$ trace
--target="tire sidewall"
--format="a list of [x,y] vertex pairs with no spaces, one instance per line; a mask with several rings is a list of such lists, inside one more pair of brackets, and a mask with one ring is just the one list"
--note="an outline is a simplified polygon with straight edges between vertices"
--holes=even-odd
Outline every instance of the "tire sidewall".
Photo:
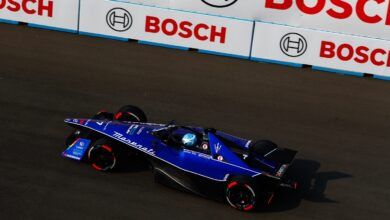
[[120,121],[127,121],[122,119],[122,118],[127,117],[134,119],[129,121],[138,122],[143,122],[143,123],[147,122],[147,118],[145,113],[144,113],[142,109],[136,106],[131,105],[127,105],[122,107],[121,107],[116,114],[115,113],[114,119]]
[[[237,176],[235,177],[234,177],[227,183],[226,188],[225,195],[225,199],[229,205],[238,210],[243,211],[250,211],[254,209],[256,205],[257,201],[257,194],[254,182],[251,177],[243,176]],[[251,192],[252,196],[252,202],[247,205],[243,206],[238,204],[234,204],[234,202],[229,198],[231,191],[236,187],[240,187],[244,188],[250,192]]]
[[[93,143],[88,151],[87,157],[89,162],[90,162],[91,166],[97,170],[102,171],[111,171],[115,170],[118,166],[119,161],[118,160],[118,151],[115,146],[112,142],[105,139],[99,139]],[[112,164],[108,167],[100,167],[95,164],[91,157],[94,150],[102,149],[102,148],[109,152],[113,156],[114,160]]]

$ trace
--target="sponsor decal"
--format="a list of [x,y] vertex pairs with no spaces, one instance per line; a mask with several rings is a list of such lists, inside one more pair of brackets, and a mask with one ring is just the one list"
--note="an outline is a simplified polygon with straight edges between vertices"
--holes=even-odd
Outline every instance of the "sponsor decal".
[[88,124],[86,123],[87,121],[82,119],[78,120],[80,119],[74,119],[70,122],[77,123],[82,125],[86,124],[84,125]]
[[133,19],[130,13],[126,10],[122,8],[113,8],[107,13],[106,17],[106,21],[108,26],[115,31],[119,32],[123,32],[129,30],[132,25],[133,21]]
[[186,153],[187,153],[191,154],[196,155],[196,152],[191,150],[186,149],[182,150]]
[[284,176],[283,175],[286,171],[288,167],[289,166],[285,164],[284,165],[283,164],[277,172],[276,175],[278,177]]
[[96,122],[97,125],[102,126],[104,123],[105,122]]
[[87,149],[91,141],[86,139],[81,139],[79,138],[71,144],[63,153],[63,156],[71,158],[77,160],[81,160]]
[[198,157],[200,157],[205,159],[209,159],[213,158],[209,155],[197,152],[199,153],[197,153]]
[[140,135],[143,131],[145,127],[142,127],[138,130],[137,135]]
[[306,52],[307,48],[307,42],[305,38],[301,35],[297,33],[289,33],[285,35],[281,38],[280,44],[280,48],[282,52],[286,55],[290,57],[298,57],[302,55]]
[[0,10],[7,10],[11,12],[22,12],[26,14],[33,15],[43,16],[48,17],[53,17],[54,0],[0,0]]
[[114,134],[112,136],[122,141],[122,142],[127,144],[140,150],[152,155],[155,155],[155,151],[152,149],[147,148],[142,145],[137,143],[137,142],[132,141],[124,136],[124,135],[118,132],[114,131]]
[[348,43],[337,44],[331,41],[322,41],[321,44],[319,57],[326,59],[337,59],[345,62],[352,61],[361,64],[365,64],[369,63],[378,66],[383,66],[390,67],[390,51],[379,48],[371,48],[367,46],[363,45],[358,46],[354,46]]
[[213,158],[209,155],[202,153],[186,149],[184,149],[183,152],[194,155],[195,156],[197,156],[205,159],[209,159]]
[[127,129],[126,134],[131,135],[133,135],[136,130],[138,129],[139,125],[133,125],[135,124],[132,125]]
[[[361,21],[368,24],[373,24],[381,22],[384,22],[385,25],[390,25],[390,1],[380,0],[357,0],[355,5],[351,1],[345,0],[317,0],[313,1],[295,0],[265,0],[265,8],[275,10],[288,10],[292,8],[295,2],[297,8],[301,12],[307,15],[325,14],[331,18],[340,20],[347,19],[353,17],[357,17]],[[387,7],[387,15],[381,15],[377,13],[381,7]]]
[[202,2],[212,7],[221,8],[227,7],[232,5],[236,3],[238,1],[236,0],[202,0]]
[[205,41],[214,42],[218,43],[225,44],[227,32],[227,27],[220,27],[203,23],[194,24],[193,22],[187,21],[177,21],[171,18],[163,19],[153,16],[146,16],[145,32],[150,33],[159,33],[163,34],[167,36],[178,36],[185,39],[194,38],[200,41]]
[[112,123],[112,121],[108,121],[110,122],[106,123],[105,128],[104,126],[103,131],[106,131],[107,128],[110,123]]

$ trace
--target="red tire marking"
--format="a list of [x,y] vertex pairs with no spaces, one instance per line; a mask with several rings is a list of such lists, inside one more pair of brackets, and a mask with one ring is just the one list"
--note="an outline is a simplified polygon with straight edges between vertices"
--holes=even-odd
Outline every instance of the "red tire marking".
[[92,164],[92,167],[99,171],[100,171],[102,170],[103,169],[94,164]]
[[127,114],[133,117],[139,122],[141,121],[139,117],[135,114],[131,112],[126,112]]
[[123,113],[122,112],[118,112],[115,116],[116,121],[117,120],[121,117]]
[[112,152],[112,149],[109,147],[105,145],[102,145],[102,148],[106,149],[107,151]]
[[270,205],[273,199],[274,195],[274,194],[273,192],[267,202],[268,205]]
[[244,211],[248,211],[252,209],[253,209],[254,206],[252,204],[244,208]]
[[228,186],[229,189],[238,184],[238,183],[234,181],[235,182],[230,183]]

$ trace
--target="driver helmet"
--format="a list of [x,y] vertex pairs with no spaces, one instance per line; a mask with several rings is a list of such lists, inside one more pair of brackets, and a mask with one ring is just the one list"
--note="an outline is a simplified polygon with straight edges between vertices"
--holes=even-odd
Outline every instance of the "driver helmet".
[[187,147],[191,147],[195,145],[197,141],[197,138],[195,134],[191,133],[189,133],[185,134],[182,138],[182,140],[181,140],[183,145]]

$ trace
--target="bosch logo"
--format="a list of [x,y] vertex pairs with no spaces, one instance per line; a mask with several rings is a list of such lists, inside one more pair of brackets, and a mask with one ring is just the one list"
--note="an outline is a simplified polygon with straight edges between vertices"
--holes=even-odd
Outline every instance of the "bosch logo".
[[116,31],[121,32],[127,31],[132,25],[133,21],[131,14],[126,10],[122,8],[113,8],[107,13],[106,20],[107,23],[110,28]]
[[225,44],[228,31],[228,27],[212,25],[204,23],[194,23],[189,21],[183,20],[178,21],[172,18],[167,18],[161,19],[157,17],[153,16],[146,16],[145,29],[145,33],[155,34],[159,34],[171,37],[175,36],[184,39],[194,39],[198,41],[205,41],[222,44]]
[[230,6],[236,3],[238,1],[236,0],[203,0],[201,1],[208,5],[212,7],[222,8]]
[[382,48],[376,47],[371,48],[367,45],[353,45],[349,43],[339,43],[328,41],[322,41],[320,49],[320,57],[324,59],[335,59],[339,61],[346,62],[354,62],[360,64],[365,64],[363,65],[369,64],[380,67],[390,67],[390,51]]
[[54,5],[54,1],[52,0],[0,0],[0,11],[2,10],[6,10],[10,12],[21,12],[30,15],[35,15],[47,17],[53,17]]
[[301,35],[297,33],[289,33],[285,35],[284,35],[280,42],[280,48],[283,53],[288,56],[293,57],[298,57],[302,55],[306,52],[307,48],[307,42],[305,38]]
[[[290,10],[295,7],[304,14],[309,15],[314,15],[321,14],[329,16],[331,18],[341,20],[350,18],[355,16],[361,21],[368,24],[373,24],[381,22],[385,22],[385,25],[390,25],[390,2],[383,0],[357,0],[353,1],[347,0],[313,0],[309,1],[299,0],[265,0],[265,8],[267,9],[284,11],[286,10]],[[382,9],[386,9],[386,13],[381,13]]]

